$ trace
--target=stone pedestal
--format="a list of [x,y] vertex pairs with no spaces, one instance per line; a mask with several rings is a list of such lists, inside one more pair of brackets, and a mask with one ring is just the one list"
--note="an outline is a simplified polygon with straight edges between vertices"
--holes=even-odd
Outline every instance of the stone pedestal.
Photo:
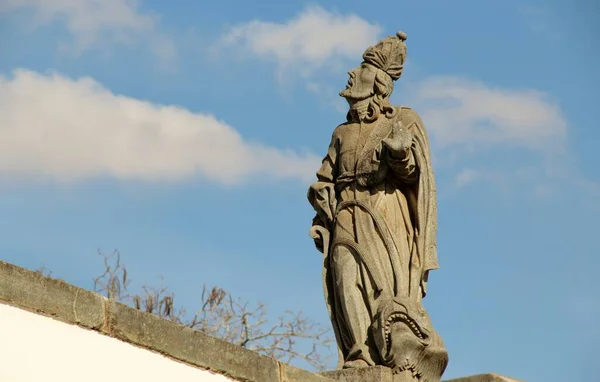
[[[324,372],[320,374],[333,380],[341,382],[415,382],[410,373],[402,374],[393,374],[391,369],[383,366],[374,366],[374,367],[351,369],[347,369]],[[519,380],[498,375],[493,373],[489,373],[444,381],[446,382],[524,382]]]
[[493,373],[483,374],[468,377],[464,377],[455,379],[447,380],[444,382],[524,382],[521,380],[513,379]]
[[324,372],[321,375],[340,382],[360,382],[364,381],[383,382],[397,382],[393,379],[393,375],[391,369],[383,366],[373,366],[373,367],[350,369],[346,369]]

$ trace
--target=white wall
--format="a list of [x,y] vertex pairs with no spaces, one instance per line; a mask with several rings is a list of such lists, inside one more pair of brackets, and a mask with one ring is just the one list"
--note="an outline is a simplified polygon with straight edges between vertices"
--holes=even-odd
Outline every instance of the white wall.
[[235,380],[177,362],[158,354],[101,334],[43,316],[6,305],[0,303],[0,381],[15,382],[35,382],[46,381],[79,382],[133,381],[156,382],[174,381],[183,382],[226,382]]

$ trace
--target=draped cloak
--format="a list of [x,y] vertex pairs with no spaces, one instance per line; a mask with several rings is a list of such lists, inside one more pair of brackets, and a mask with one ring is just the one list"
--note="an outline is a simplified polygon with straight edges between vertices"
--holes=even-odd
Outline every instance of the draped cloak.
[[[363,284],[363,292],[372,294],[366,303],[372,320],[380,300],[400,295],[418,301],[425,296],[428,272],[438,267],[436,240],[436,191],[428,138],[422,121],[416,112],[407,107],[399,107],[395,116],[390,119],[381,116],[361,138],[360,125],[342,124],[334,131],[328,151],[317,174],[317,181],[309,187],[308,198],[316,213],[310,233],[317,247],[324,254],[323,281],[325,298],[338,346],[339,368],[350,350],[351,342],[341,309],[332,263],[332,254],[338,246],[346,246],[357,256],[363,278],[356,283]],[[409,155],[399,160],[389,155],[382,143],[383,139],[390,137],[393,123],[398,121],[413,133],[413,140]]]

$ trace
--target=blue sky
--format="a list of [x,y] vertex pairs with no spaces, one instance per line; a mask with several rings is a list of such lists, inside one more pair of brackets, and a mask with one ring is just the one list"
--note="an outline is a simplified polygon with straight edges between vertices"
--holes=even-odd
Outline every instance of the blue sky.
[[0,259],[32,269],[47,266],[56,277],[89,289],[102,264],[95,250],[119,249],[136,285],[157,283],[162,275],[182,305],[193,307],[203,284],[216,284],[245,300],[266,302],[273,317],[286,309],[301,310],[314,320],[329,324],[322,295],[320,258],[307,233],[313,215],[305,196],[334,127],[345,119],[344,102],[337,95],[347,81],[346,72],[359,63],[363,49],[380,38],[402,30],[408,33],[408,63],[392,97],[393,103],[413,106],[422,116],[431,138],[438,185],[440,270],[432,273],[425,303],[451,354],[446,378],[493,371],[531,381],[593,381],[598,375],[593,359],[600,336],[600,288],[594,279],[600,264],[596,239],[600,216],[600,156],[599,151],[600,50],[596,41],[600,6],[592,1],[385,1],[269,2],[255,3],[232,0],[213,2],[174,1],[4,0],[0,2],[0,152]]

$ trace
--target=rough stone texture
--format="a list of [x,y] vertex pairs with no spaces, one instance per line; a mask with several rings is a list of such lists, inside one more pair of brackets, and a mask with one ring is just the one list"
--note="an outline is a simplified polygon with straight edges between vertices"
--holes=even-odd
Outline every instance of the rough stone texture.
[[439,268],[436,249],[437,209],[435,180],[426,128],[418,113],[407,107],[394,106],[389,102],[395,81],[401,77],[407,52],[405,33],[399,32],[394,36],[387,37],[364,51],[362,64],[349,72],[348,85],[339,93],[350,104],[346,122],[341,124],[333,131],[330,145],[317,173],[317,180],[308,189],[308,200],[316,212],[310,232],[318,250],[323,253],[323,279],[325,299],[338,345],[338,368],[363,368],[375,365],[390,366],[407,381],[439,382],[448,362],[448,355],[441,338],[434,328],[421,300],[425,296],[429,271]]
[[375,366],[371,367],[365,368],[343,369],[334,371],[325,372],[321,374],[331,379],[341,382],[361,382],[365,381],[374,382],[394,382],[393,379],[392,370],[389,368],[381,366]]
[[266,382],[327,382],[328,378],[284,364],[273,359],[234,345],[183,326],[109,300],[97,294],[13,265],[0,261],[0,302],[10,305],[46,315],[61,321],[82,326],[125,341],[129,343],[161,353],[171,358],[243,381]]
[[443,382],[523,382],[525,381],[510,378],[506,377],[493,373],[483,374],[468,377],[464,377],[445,381]]
[[45,277],[38,273],[28,270],[0,261],[0,300],[15,306],[42,313],[66,322],[80,325],[88,328],[99,329],[103,326],[105,321],[104,306],[105,299],[97,294],[71,285],[61,281]]
[[303,381],[314,382],[332,382],[331,379],[321,375],[312,373],[283,363],[279,363],[280,367],[280,382],[299,382]]
[[[6,304],[52,317],[61,321],[85,327],[147,349],[161,353],[171,358],[243,381],[268,382],[324,382],[329,381],[352,382],[404,382],[399,375],[393,375],[392,369],[381,366],[339,370],[316,374],[291,366],[174,323],[109,300],[97,294],[16,266],[0,261],[0,303]],[[486,374],[471,377],[455,379],[447,382],[521,382],[494,374]]]
[[[320,373],[322,375],[339,382],[361,382],[365,381],[372,382],[403,382],[411,379],[409,377],[392,373],[392,369],[381,366],[372,366],[374,367],[346,369],[331,371]],[[492,373],[478,375],[443,381],[444,382],[525,382],[523,381],[506,377]]]
[[183,326],[168,321],[151,314],[139,311],[118,303],[111,302],[109,306],[109,317],[110,333],[116,337],[157,351],[183,361],[232,376],[238,379],[253,381],[279,381],[279,368],[276,360],[239,347]]

